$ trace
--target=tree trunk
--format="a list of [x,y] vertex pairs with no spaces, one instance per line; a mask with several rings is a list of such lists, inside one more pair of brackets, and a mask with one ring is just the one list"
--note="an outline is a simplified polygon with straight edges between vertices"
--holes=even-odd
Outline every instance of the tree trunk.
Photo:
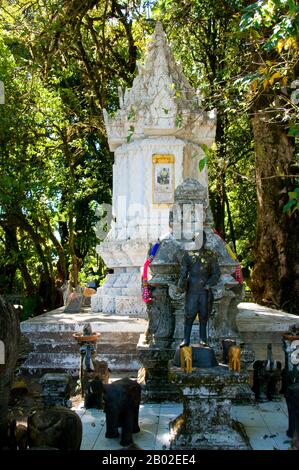
[[229,201],[226,191],[225,193],[225,197],[224,195],[227,212],[227,215],[230,232],[231,240],[233,245],[234,251],[237,255],[236,244],[236,240],[234,227],[230,209]]
[[259,111],[252,119],[252,124],[255,143],[256,161],[257,209],[257,233],[255,257],[255,264],[252,274],[252,291],[255,299],[258,303],[283,309],[294,313],[299,310],[299,282],[298,278],[299,266],[298,234],[299,228],[299,216],[297,212],[292,215],[283,213],[283,207],[288,200],[287,193],[295,188],[295,179],[289,175],[297,174],[293,159],[294,149],[292,139],[288,138],[283,126],[268,122],[268,113]]
[[78,259],[75,252],[74,235],[75,237],[74,230],[74,213],[72,209],[69,216],[69,249],[71,257],[71,262],[72,270],[71,268],[72,285],[75,289],[77,287],[79,283],[78,278],[80,266],[79,265]]
[[35,287],[32,279],[24,259],[24,256],[19,247],[15,225],[8,219],[6,225],[2,224],[5,231],[6,235],[10,240],[11,246],[13,251],[16,255],[17,260],[16,263],[21,273],[25,286],[28,297],[30,297],[35,294]]
[[4,345],[5,353],[5,364],[0,364],[0,450],[6,443],[7,424],[8,412],[8,406],[10,389],[13,378],[14,370],[18,355],[18,348],[20,336],[20,332],[18,316],[12,306],[4,301],[4,300],[0,295],[0,339]]
[[57,267],[58,273],[62,282],[65,282],[67,275],[66,263],[65,254],[62,246],[57,239],[52,231],[50,231],[50,226],[49,228],[49,236],[52,242],[56,249],[58,256],[58,260]]
[[216,133],[217,155],[217,175],[216,190],[214,193],[210,193],[211,201],[211,207],[214,219],[215,227],[219,234],[225,239],[225,171],[223,171],[222,163],[224,159],[224,148],[225,136],[223,119],[220,115],[217,119]]
[[218,182],[216,192],[210,194],[211,200],[211,208],[212,210],[215,227],[215,228],[220,235],[224,238],[225,238],[225,225],[224,223],[225,213],[224,211],[225,207],[223,203],[222,190],[222,182],[219,178]]
[[[13,286],[14,284],[17,267],[15,262],[12,261],[7,263],[2,266],[3,273],[4,285],[1,285],[1,290],[4,294],[5,293],[11,294],[13,290]],[[13,259],[12,255],[13,251],[12,245],[9,233],[4,228],[5,242],[5,256],[6,260]]]

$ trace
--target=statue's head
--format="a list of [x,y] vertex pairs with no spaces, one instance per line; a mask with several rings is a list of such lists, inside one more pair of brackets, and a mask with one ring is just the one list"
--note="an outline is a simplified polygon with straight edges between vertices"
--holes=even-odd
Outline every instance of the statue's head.
[[193,236],[192,240],[188,241],[184,243],[184,246],[186,250],[197,250],[204,249],[206,244],[207,238],[205,230],[202,230]]

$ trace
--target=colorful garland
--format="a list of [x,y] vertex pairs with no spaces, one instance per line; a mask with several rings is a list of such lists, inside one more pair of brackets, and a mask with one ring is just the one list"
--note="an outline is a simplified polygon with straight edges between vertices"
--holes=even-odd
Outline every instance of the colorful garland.
[[[232,259],[233,259],[238,262],[238,260],[236,255],[231,248],[226,242],[221,235],[217,232],[215,228],[211,227],[215,234],[216,234],[223,240],[226,246],[226,248]],[[235,278],[238,283],[242,284],[244,281],[240,264],[238,263],[238,264],[235,270],[234,275]]]
[[160,243],[156,243],[153,247],[150,252],[149,258],[147,258],[145,262],[143,267],[142,282],[142,297],[144,302],[146,303],[151,301],[152,299],[150,286],[148,280],[148,269],[149,265],[153,259],[158,249]]

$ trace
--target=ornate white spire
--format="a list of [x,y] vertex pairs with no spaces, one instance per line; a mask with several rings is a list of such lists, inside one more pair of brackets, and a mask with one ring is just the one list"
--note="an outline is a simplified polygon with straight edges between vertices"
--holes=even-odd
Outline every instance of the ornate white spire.
[[144,65],[138,64],[138,74],[134,80],[132,88],[125,91],[124,97],[120,91],[120,108],[114,117],[110,118],[105,110],[104,113],[105,123],[111,150],[124,143],[147,136],[162,135],[174,135],[198,144],[203,143],[209,145],[214,141],[216,118],[215,112],[207,113],[201,110],[198,96],[185,77],[179,64],[175,62],[173,54],[167,42],[161,23],[157,23],[149,45]]

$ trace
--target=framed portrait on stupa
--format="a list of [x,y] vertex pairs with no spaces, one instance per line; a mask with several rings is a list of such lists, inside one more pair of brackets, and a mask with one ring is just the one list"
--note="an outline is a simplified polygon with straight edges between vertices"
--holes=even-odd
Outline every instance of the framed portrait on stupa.
[[174,170],[175,159],[174,155],[170,154],[154,154],[152,157],[152,165],[153,171],[152,175],[153,183],[153,204],[172,204],[174,201],[175,175]]

